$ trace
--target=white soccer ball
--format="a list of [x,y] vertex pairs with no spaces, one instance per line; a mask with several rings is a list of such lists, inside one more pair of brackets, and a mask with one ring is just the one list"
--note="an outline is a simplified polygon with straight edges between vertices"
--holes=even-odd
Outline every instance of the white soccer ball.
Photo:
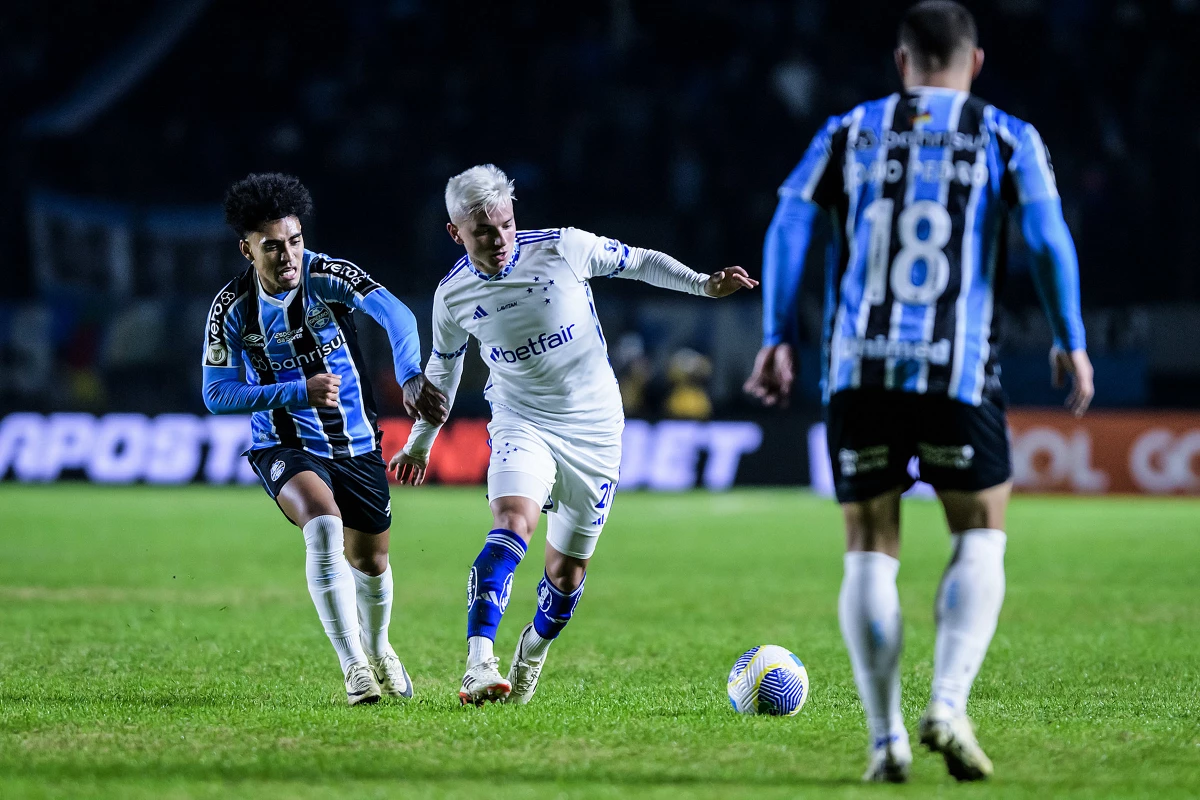
[[752,648],[738,658],[728,677],[727,692],[733,708],[742,714],[763,714],[781,716],[794,716],[800,711],[808,697],[809,689],[808,675],[801,660],[787,649],[776,645],[765,645]]

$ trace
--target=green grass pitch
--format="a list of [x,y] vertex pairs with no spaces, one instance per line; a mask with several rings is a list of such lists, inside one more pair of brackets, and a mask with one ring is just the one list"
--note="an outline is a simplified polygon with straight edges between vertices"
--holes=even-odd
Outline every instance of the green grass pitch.
[[[997,773],[990,785],[959,786],[946,776],[941,760],[920,751],[908,787],[866,787],[856,783],[864,767],[865,727],[835,618],[842,555],[839,515],[834,503],[793,490],[619,497],[575,619],[552,650],[538,696],[530,706],[461,709],[456,694],[464,657],[464,579],[490,521],[481,489],[396,489],[392,555],[398,593],[391,638],[416,681],[415,700],[347,709],[335,660],[305,592],[302,540],[259,489],[38,487],[0,486],[0,797],[613,797],[990,796],[1008,797],[1195,796],[1200,793],[1200,502],[1184,500],[1018,498],[1009,519],[1008,594],[997,637],[973,694],[970,709]],[[933,634],[932,597],[949,549],[936,505],[915,500],[906,504],[900,588],[906,616],[905,711],[911,731],[928,696]],[[725,697],[724,676],[740,652],[760,642],[787,645],[805,661],[813,684],[809,702],[796,719],[748,718],[733,714]],[[540,536],[522,567],[496,650],[506,668],[517,633],[532,613],[542,547]]]

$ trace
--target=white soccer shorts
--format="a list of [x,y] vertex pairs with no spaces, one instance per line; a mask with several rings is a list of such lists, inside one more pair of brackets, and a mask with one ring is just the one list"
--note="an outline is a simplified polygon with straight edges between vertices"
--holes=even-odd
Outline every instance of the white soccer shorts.
[[594,552],[598,538],[610,513],[619,477],[621,438],[619,430],[609,436],[568,439],[542,429],[508,409],[496,406],[489,427],[491,454],[488,473],[488,499],[492,500],[506,496],[526,496],[543,508],[549,499],[547,541],[553,548],[567,556],[588,560]]

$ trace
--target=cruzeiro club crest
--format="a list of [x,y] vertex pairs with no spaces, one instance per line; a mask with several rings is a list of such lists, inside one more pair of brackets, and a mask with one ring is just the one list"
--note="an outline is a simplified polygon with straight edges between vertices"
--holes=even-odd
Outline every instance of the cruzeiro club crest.
[[313,303],[308,310],[306,317],[306,321],[309,327],[315,329],[323,328],[330,324],[332,316],[329,308],[321,303]]
[[549,612],[552,598],[549,588],[544,580],[538,587],[538,608],[544,613]]
[[282,474],[285,468],[285,463],[281,460],[276,460],[272,465],[270,475],[272,481],[277,481]]

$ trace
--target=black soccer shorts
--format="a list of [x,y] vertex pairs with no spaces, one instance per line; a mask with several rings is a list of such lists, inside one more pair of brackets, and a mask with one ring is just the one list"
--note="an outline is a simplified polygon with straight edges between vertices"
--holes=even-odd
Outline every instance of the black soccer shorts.
[[943,396],[877,389],[842,390],[832,396],[826,409],[827,438],[837,498],[840,503],[865,501],[898,487],[907,489],[915,482],[908,470],[909,461],[916,457],[920,479],[940,490],[980,491],[1008,481],[1012,473],[1010,446],[1002,398],[985,399],[978,407]]
[[345,526],[369,534],[379,534],[391,527],[391,500],[386,468],[379,450],[353,457],[336,459],[317,456],[298,449],[281,445],[249,451],[245,454],[261,480],[266,491],[277,502],[278,493],[291,477],[303,471],[311,471],[317,474],[332,491]]

